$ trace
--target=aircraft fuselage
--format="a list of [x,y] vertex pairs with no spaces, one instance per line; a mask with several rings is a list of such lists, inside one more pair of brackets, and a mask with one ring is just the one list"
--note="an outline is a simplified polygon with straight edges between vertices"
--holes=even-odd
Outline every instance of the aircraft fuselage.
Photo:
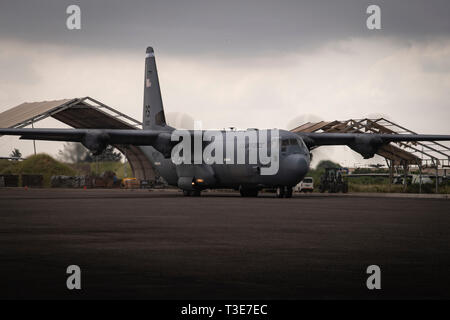
[[[234,138],[234,144],[226,143],[227,135],[242,135],[247,138],[259,130],[251,129],[250,130],[233,132],[227,131],[220,131],[223,140],[221,152],[215,152],[223,156],[223,162],[208,164],[206,159],[202,159],[201,163],[194,163],[194,156],[186,163],[174,164],[174,155],[167,157],[153,148],[145,146],[141,147],[147,155],[158,173],[171,185],[176,186],[184,190],[199,190],[215,188],[251,189],[274,188],[282,186],[290,187],[294,186],[303,179],[309,169],[310,159],[309,150],[298,135],[284,130],[278,130],[277,144],[272,138],[262,142],[260,138],[255,144],[244,138]],[[262,151],[267,153],[272,161],[266,162],[259,156]],[[202,139],[201,154],[205,156],[205,150],[211,142],[205,143]],[[245,155],[245,162],[239,161],[239,152]],[[190,131],[191,140],[195,140],[195,131]],[[256,160],[251,161],[251,156],[257,154]],[[202,136],[206,135],[210,131],[201,131]]]

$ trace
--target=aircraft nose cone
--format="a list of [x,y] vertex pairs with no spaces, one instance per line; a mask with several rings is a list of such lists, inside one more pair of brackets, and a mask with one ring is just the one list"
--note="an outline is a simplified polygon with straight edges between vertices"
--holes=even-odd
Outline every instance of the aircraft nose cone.
[[298,154],[294,154],[287,157],[286,162],[286,174],[290,176],[294,182],[295,181],[296,181],[303,178],[305,176],[309,169],[309,162],[304,155]]

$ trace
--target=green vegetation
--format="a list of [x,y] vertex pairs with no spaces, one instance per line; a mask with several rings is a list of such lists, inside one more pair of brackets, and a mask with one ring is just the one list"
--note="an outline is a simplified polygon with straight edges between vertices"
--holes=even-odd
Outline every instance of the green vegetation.
[[403,191],[403,185],[394,185],[394,184],[390,186],[389,184],[365,184],[350,182],[349,185],[349,192],[353,192],[374,193],[402,193]]
[[122,154],[113,147],[109,145],[99,156],[93,156],[91,152],[85,147],[80,143],[70,142],[64,143],[63,149],[58,151],[58,158],[67,163],[77,164],[85,162],[93,162],[97,161],[108,162],[119,162],[122,158]]
[[[96,162],[89,163],[92,174],[96,174],[99,175],[106,171],[110,171],[114,172],[119,179],[121,179],[125,177],[124,172],[124,163],[117,161],[108,161],[100,162],[100,160],[97,164]],[[128,161],[125,165],[126,167],[127,177],[133,177],[133,173],[129,164],[129,162]]]
[[[375,192],[384,193],[404,193],[403,185],[399,184],[395,184],[389,185],[388,183],[384,184],[361,184],[349,182],[349,192],[367,192],[371,193]],[[422,186],[421,193],[428,193],[430,194],[435,193],[435,184],[423,184]],[[447,184],[440,184],[438,187],[438,192],[441,194],[450,194],[450,186],[447,182]],[[418,184],[408,185],[406,189],[406,193],[420,193],[420,188]]]
[[43,175],[44,187],[50,187],[50,182],[51,176],[56,175],[69,175],[67,176],[75,175],[75,171],[69,166],[54,159],[50,156],[46,154],[38,154],[29,157],[23,161],[14,161],[2,160],[0,163],[0,174],[15,174],[19,175],[24,174],[30,174]]
[[18,161],[12,161],[4,159],[0,159],[0,174],[9,174],[10,169],[8,168],[11,166],[16,163],[18,163]]
[[[99,175],[106,171],[113,171],[119,179],[124,178],[124,163],[116,161],[111,161],[74,164],[66,164],[57,160],[46,154],[37,154],[29,157],[23,161],[0,160],[0,174],[16,174],[14,175],[30,174],[43,175],[44,183],[44,187],[50,187],[51,183],[51,176],[56,175],[76,176],[79,175]],[[126,164],[127,177],[132,177],[133,175],[131,168],[128,162]]]

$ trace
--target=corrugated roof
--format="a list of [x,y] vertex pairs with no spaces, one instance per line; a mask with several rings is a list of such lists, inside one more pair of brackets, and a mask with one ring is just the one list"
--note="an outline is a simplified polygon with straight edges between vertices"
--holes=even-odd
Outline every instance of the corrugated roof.
[[71,126],[77,128],[95,128],[100,129],[104,128],[115,129],[138,129],[140,126],[140,122],[110,107],[109,107],[94,99],[89,97],[82,98],[65,99],[50,101],[28,103],[24,103],[6,111],[0,114],[0,128],[16,128],[29,126],[33,122],[37,122],[50,116]]
[[108,114],[97,108],[92,107],[83,103],[79,103],[52,115],[52,117],[74,128],[103,129],[137,129],[131,125],[112,115]]
[[[24,127],[31,124],[30,120],[37,121],[50,116],[66,124],[75,128],[94,128],[99,129],[103,128],[116,129],[138,129],[140,122],[113,109],[90,97],[66,99],[21,104],[0,114],[0,128]],[[136,178],[141,179],[154,179],[155,175],[151,164],[141,148],[132,145],[127,148],[117,145],[115,147],[122,151],[126,156],[129,161]]]
[[[314,123],[308,122],[290,131],[293,132],[304,132],[308,133],[312,132],[316,132],[321,130],[326,133],[364,133],[363,127],[358,127],[355,123],[353,120],[341,121],[335,120],[330,122],[322,121]],[[410,163],[421,163],[421,159],[412,153],[404,150],[392,143],[387,145],[383,146],[378,149],[377,154],[393,161],[397,166],[404,160]],[[395,133],[395,132],[369,119],[363,119],[371,122],[369,123],[373,126],[375,123],[380,132],[384,132]]]
[[329,124],[330,124],[330,122],[322,121],[315,123],[308,122],[296,128],[291,130],[293,132],[314,132],[319,130],[323,127]]
[[38,102],[24,103],[0,113],[0,128],[10,128],[24,121],[34,118],[38,116],[62,105],[74,99],[61,99],[63,100],[58,100]]

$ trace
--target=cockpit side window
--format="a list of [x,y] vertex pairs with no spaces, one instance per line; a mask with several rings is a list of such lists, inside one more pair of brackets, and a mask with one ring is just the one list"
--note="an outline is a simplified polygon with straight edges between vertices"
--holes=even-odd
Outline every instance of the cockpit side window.
[[287,152],[291,154],[304,154],[306,151],[306,147],[301,139],[291,138],[283,138],[285,139],[281,139],[281,152]]
[[298,139],[301,146],[305,151],[306,152],[310,151],[309,150],[304,141],[302,141],[304,140],[300,138]]
[[282,139],[281,142],[281,152],[285,152],[287,151],[287,147],[289,143],[289,139]]

